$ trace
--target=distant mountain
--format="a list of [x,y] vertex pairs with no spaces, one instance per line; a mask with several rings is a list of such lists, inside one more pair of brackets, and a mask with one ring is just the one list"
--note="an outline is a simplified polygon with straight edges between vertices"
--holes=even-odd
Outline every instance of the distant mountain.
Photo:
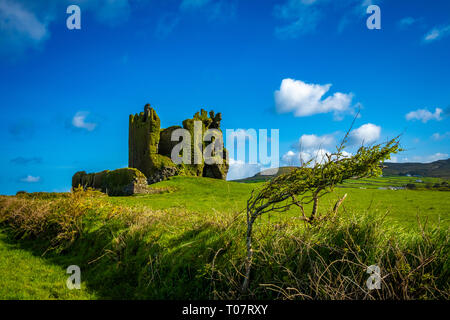
[[233,181],[240,182],[255,182],[266,181],[271,179],[282,174],[287,173],[293,170],[298,167],[292,166],[288,166],[284,167],[274,168],[264,170],[251,177],[246,178]]
[[383,163],[387,167],[383,169],[383,175],[398,175],[402,176],[409,175],[414,176],[433,177],[450,178],[450,159],[445,160],[439,160],[434,162],[428,163]]
[[[391,175],[396,176],[404,176],[409,175],[414,176],[431,177],[450,178],[450,159],[445,160],[440,160],[429,163],[384,163],[385,168],[383,168],[383,175],[387,176]],[[267,169],[251,177],[246,178],[234,181],[238,182],[257,182],[270,180],[272,178],[291,171],[298,167],[290,166],[277,168],[279,170],[275,173],[276,169]]]

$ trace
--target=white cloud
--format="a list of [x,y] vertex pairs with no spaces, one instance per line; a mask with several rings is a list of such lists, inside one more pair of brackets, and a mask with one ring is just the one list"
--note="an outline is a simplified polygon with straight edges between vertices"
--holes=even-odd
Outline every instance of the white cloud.
[[23,4],[19,1],[4,0],[0,0],[0,46],[2,47],[2,51],[7,49],[13,51],[21,51],[31,46],[35,46],[45,40],[48,36],[47,22],[39,20],[35,13],[30,10]]
[[[289,166],[300,166],[309,161],[313,159],[312,163],[322,163],[328,160],[327,156],[332,153],[323,147],[334,145],[335,139],[333,134],[327,134],[320,136],[313,134],[305,134],[300,137],[299,141],[292,146],[297,150],[290,150],[284,154],[281,158],[282,165]],[[351,155],[353,154],[344,150],[340,155],[345,158],[353,156]]]
[[331,84],[322,85],[316,84],[309,84],[299,80],[287,78],[282,80],[279,90],[276,90],[274,95],[275,97],[276,108],[279,113],[293,112],[296,117],[303,117],[321,113],[334,112],[335,116],[338,116],[345,112],[350,111],[350,106],[353,96],[352,94],[346,94],[337,92],[323,100],[323,96],[329,91]]
[[[85,14],[88,13],[94,17],[101,23],[111,26],[117,25],[126,21],[130,18],[133,8],[137,6],[142,7],[152,0],[47,0],[43,1],[31,0],[0,0],[0,51],[10,54],[20,53],[26,49],[37,47],[50,37],[49,25],[67,17],[66,12],[67,6],[74,4],[80,6],[82,13],[82,29]],[[179,13],[188,9],[194,9],[207,8],[206,15],[209,20],[227,19],[235,16],[236,1],[218,0],[184,0],[179,2],[179,9],[166,15],[162,14],[157,23],[155,32],[157,36],[164,37],[176,27],[180,20]]]
[[241,179],[253,176],[259,172],[262,171],[263,167],[259,164],[248,164],[241,160],[235,160],[231,158],[229,160],[229,170],[227,176],[227,180],[234,180]]
[[331,154],[330,153],[328,150],[321,148],[320,149],[312,150],[309,152],[301,152],[301,159],[304,161],[308,161],[312,159],[313,159],[313,162],[323,163],[324,162],[327,160],[327,155]]
[[374,142],[379,139],[381,131],[381,127],[370,123],[367,123],[358,128],[351,131],[349,135],[349,143],[354,145],[361,144],[369,144]]
[[407,114],[406,115],[406,119],[409,120],[420,120],[424,123],[428,122],[430,120],[435,120],[439,121],[442,120],[441,114],[443,113],[443,110],[439,108],[436,108],[434,113],[431,112],[426,109],[419,109],[415,111],[412,111]]
[[41,178],[38,176],[34,177],[36,176],[29,175],[21,179],[20,180],[20,181],[30,183],[34,183],[39,182]]
[[344,158],[348,158],[352,156],[352,153],[350,153],[344,150],[343,152],[342,150],[342,155]]
[[395,163],[404,163],[410,161],[408,157],[391,156],[391,159],[386,161],[386,162]]
[[437,141],[442,140],[446,138],[449,138],[450,136],[450,131],[446,132],[442,134],[438,133],[434,133],[432,136],[432,140],[433,139]]
[[[313,159],[312,164],[319,163],[323,163],[328,160],[327,155],[331,155],[331,152],[323,148],[312,148],[307,150],[297,151],[290,150],[283,155],[281,159],[282,161],[282,165],[289,166],[300,166],[309,161]],[[342,151],[342,157],[344,158],[353,156],[352,154],[346,151]]]
[[[49,25],[57,20],[57,18],[65,19],[67,6],[73,4],[79,5],[82,11],[82,18],[84,13],[90,12],[102,23],[110,25],[115,25],[128,19],[131,11],[131,4],[132,0],[49,0],[41,1],[19,0],[0,0],[0,48],[2,52],[9,54],[14,53],[20,53],[29,48],[39,47],[50,36]],[[143,2],[150,0],[140,0]]]
[[294,39],[300,36],[314,32],[318,27],[320,22],[326,19],[327,15],[334,15],[342,18],[338,26],[338,32],[342,32],[345,27],[352,21],[360,21],[366,18],[366,8],[375,2],[379,3],[381,0],[376,1],[370,0],[341,0],[337,1],[331,0],[286,0],[284,3],[275,5],[274,10],[274,15],[286,24],[275,28],[275,35],[282,39]]
[[398,22],[399,27],[402,28],[406,28],[412,25],[418,21],[418,20],[412,17],[406,17],[402,19]]
[[450,35],[450,25],[446,25],[448,26],[438,27],[436,27],[429,31],[424,37],[424,42],[431,42],[447,36]]
[[288,151],[288,152],[283,155],[281,159],[283,163],[283,164],[292,166],[293,165],[299,165],[300,161],[300,156],[298,152],[295,152],[291,150]]
[[421,162],[426,163],[433,162],[439,160],[444,160],[449,158],[449,154],[439,152],[434,154],[426,156],[415,156],[411,159],[415,162]]
[[328,146],[334,143],[334,136],[330,134],[331,135],[326,135],[318,136],[314,134],[305,134],[300,137],[298,144],[303,149],[308,149]]
[[441,140],[442,138],[442,137],[439,133],[435,133],[432,135],[432,139],[437,140]]
[[287,166],[300,166],[305,162],[307,162],[310,158],[311,160],[311,156],[309,153],[302,151],[304,152],[302,152],[290,150],[287,152],[281,157],[282,165]]
[[80,111],[76,113],[72,120],[72,125],[77,128],[84,129],[89,130],[87,131],[92,131],[96,128],[97,124],[96,123],[92,123],[86,122],[86,118],[89,114],[89,112],[84,112]]
[[444,160],[449,158],[449,154],[437,152],[437,153],[429,155],[417,156],[403,157],[391,156],[391,159],[385,162],[398,163],[406,163],[410,162],[411,163],[417,162],[422,163],[428,163],[433,162],[439,160]]
[[275,28],[275,34],[280,38],[286,39],[289,38],[296,38],[300,35],[310,33],[316,29],[320,16],[320,12],[315,5],[320,1],[310,0],[288,0],[287,2],[281,5],[276,5],[274,9],[276,18],[289,22],[286,25]]

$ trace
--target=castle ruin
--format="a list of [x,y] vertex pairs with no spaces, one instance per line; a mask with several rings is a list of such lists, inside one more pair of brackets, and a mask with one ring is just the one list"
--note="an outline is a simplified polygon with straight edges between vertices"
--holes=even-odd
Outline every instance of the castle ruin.
[[225,180],[229,169],[228,152],[223,146],[223,138],[219,141],[212,138],[208,141],[201,140],[200,144],[195,144],[194,139],[190,143],[191,149],[190,159],[194,160],[196,154],[213,144],[214,151],[218,145],[220,152],[212,157],[222,157],[221,161],[216,161],[211,164],[205,163],[202,156],[200,161],[191,161],[191,163],[183,163],[175,164],[171,158],[172,149],[180,142],[172,140],[172,134],[175,130],[183,128],[189,132],[191,137],[194,137],[196,125],[201,124],[201,137],[209,129],[216,129],[221,133],[220,127],[221,113],[215,114],[213,110],[208,113],[202,109],[191,118],[183,121],[181,126],[172,126],[164,129],[160,129],[160,120],[156,112],[150,105],[146,104],[142,113],[129,115],[129,168],[125,168],[111,171],[107,170],[96,173],[76,172],[72,179],[72,187],[94,188],[110,195],[129,195],[139,193],[148,193],[147,184],[156,183],[177,175],[205,177]]

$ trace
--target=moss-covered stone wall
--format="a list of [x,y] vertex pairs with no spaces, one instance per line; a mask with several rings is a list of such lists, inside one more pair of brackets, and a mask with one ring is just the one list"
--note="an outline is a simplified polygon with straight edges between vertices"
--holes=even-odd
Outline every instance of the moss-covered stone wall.
[[124,196],[148,192],[148,186],[146,176],[138,170],[134,168],[123,168],[111,171],[107,170],[96,173],[87,173],[84,171],[76,172],[72,178],[72,188],[82,187],[86,189],[90,188],[101,191],[113,196]]

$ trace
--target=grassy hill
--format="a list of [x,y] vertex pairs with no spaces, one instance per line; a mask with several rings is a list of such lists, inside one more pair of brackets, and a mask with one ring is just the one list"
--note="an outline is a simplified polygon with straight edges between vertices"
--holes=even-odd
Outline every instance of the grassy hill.
[[267,181],[275,177],[283,174],[288,173],[296,168],[298,168],[294,166],[288,166],[284,167],[280,167],[277,169],[267,169],[262,171],[251,177],[246,178],[237,180],[233,181],[246,183],[249,182],[262,182]]
[[388,175],[397,175],[404,176],[408,174],[412,176],[433,177],[450,178],[450,159],[445,160],[439,160],[434,162],[428,163],[385,163],[386,168],[383,169],[383,174]]
[[[5,288],[15,288],[14,295],[9,290],[0,290],[0,298],[26,298],[165,299],[241,299],[239,288],[245,255],[246,201],[253,189],[259,187],[261,183],[248,184],[196,177],[174,177],[169,180],[152,185],[156,193],[129,197],[108,197],[97,192],[84,192],[47,196],[43,194],[0,197],[0,261],[9,261],[16,254],[21,263],[0,263],[0,278]],[[298,220],[299,212],[293,209],[283,213],[273,213],[259,218],[255,227],[255,266],[251,278],[251,297],[262,299],[347,299],[380,298],[399,299],[449,297],[448,240],[450,193],[438,191],[384,190],[349,185],[321,199],[321,214],[325,216],[338,197],[348,194],[339,214],[314,226],[308,226]],[[361,290],[367,278],[366,267],[375,263],[381,265],[388,283],[376,296]],[[80,266],[82,273],[82,290],[78,292],[65,292],[66,267],[74,264]],[[25,274],[22,269],[24,265],[29,266]],[[407,278],[407,287],[402,283]]]

